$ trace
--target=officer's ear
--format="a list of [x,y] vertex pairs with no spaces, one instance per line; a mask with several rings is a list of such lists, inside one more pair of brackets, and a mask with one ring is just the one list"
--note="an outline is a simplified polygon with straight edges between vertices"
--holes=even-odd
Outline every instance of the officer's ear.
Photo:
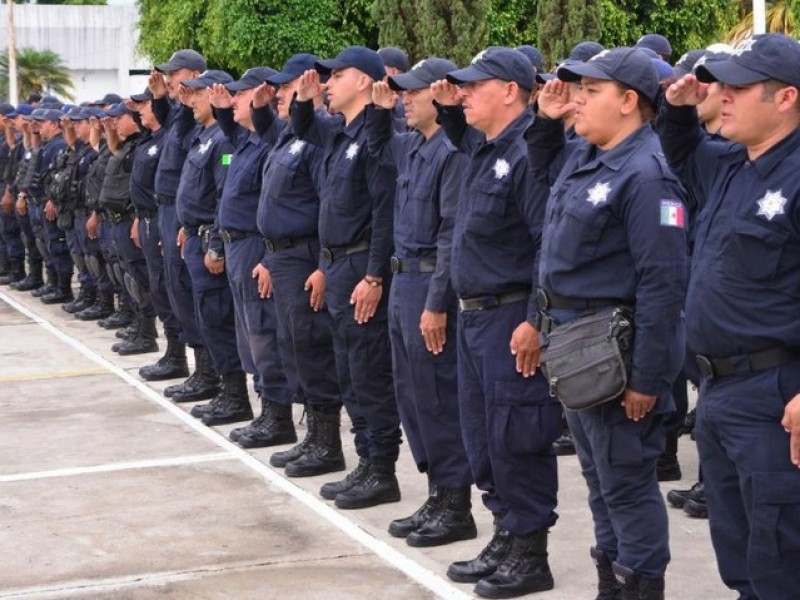
[[370,77],[364,73],[359,72],[358,77],[356,81],[357,89],[359,93],[369,92],[371,94],[372,85],[376,82]]
[[620,111],[623,116],[627,116],[635,112],[639,106],[639,93],[629,88],[623,91],[621,99]]
[[796,87],[792,86],[787,86],[776,90],[773,101],[777,106],[780,113],[800,113],[800,104],[798,101],[800,98],[800,93]]

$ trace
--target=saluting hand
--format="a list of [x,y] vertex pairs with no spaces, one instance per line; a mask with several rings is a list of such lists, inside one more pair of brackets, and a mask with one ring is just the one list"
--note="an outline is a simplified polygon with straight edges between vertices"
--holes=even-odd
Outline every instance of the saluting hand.
[[374,104],[382,109],[393,110],[398,102],[399,95],[391,89],[388,83],[384,81],[378,81],[373,84],[372,91],[372,99]]
[[546,118],[555,120],[563,118],[567,114],[576,108],[575,103],[570,102],[570,84],[561,80],[555,79],[547,82],[539,93],[538,100],[538,113]]
[[259,263],[253,269],[251,273],[251,277],[258,280],[257,284],[259,296],[263,299],[271,298],[272,294],[271,276],[268,269],[266,267]]
[[178,97],[180,103],[186,106],[190,106],[191,100],[193,94],[193,90],[182,84],[179,86]]
[[222,84],[217,83],[212,85],[209,89],[209,101],[212,106],[219,109],[228,109],[232,107],[233,103],[233,98],[228,89]]
[[446,342],[446,336],[447,312],[436,312],[426,309],[422,313],[420,320],[420,329],[426,345],[426,349],[433,354],[436,355],[443,353],[443,347]]
[[297,91],[297,100],[301,102],[311,100],[321,94],[323,87],[320,81],[320,75],[314,68],[306,71],[300,76]]
[[646,416],[654,408],[657,398],[655,395],[647,395],[636,392],[628,388],[625,390],[621,404],[625,409],[627,417],[634,421],[638,421]]
[[459,88],[445,79],[442,79],[431,84],[430,88],[432,92],[434,100],[439,104],[445,106],[455,106],[461,104],[462,98]]
[[790,461],[800,469],[800,394],[797,394],[787,403],[781,424],[790,435]]
[[154,70],[150,75],[148,81],[148,88],[155,98],[161,98],[167,95],[167,86],[163,73]]
[[258,109],[270,104],[275,96],[276,92],[275,87],[265,82],[261,84],[255,89],[252,100],[252,107]]
[[310,293],[309,301],[310,305],[315,312],[317,312],[322,308],[324,301],[325,278],[324,273],[318,269],[309,276],[304,285],[304,290]]
[[540,353],[541,349],[539,332],[525,320],[513,331],[510,343],[510,350],[512,355],[516,357],[516,371],[526,378],[533,376],[540,363]]
[[666,92],[665,97],[668,103],[674,106],[696,106],[705,100],[708,94],[709,84],[701,83],[693,74],[688,74],[683,77],[669,86]]

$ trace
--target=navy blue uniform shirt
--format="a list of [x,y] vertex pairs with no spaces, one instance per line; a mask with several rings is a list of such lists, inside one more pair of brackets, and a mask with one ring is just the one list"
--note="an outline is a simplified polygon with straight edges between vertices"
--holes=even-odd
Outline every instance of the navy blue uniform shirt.
[[234,148],[219,205],[217,221],[220,229],[233,230],[252,233],[259,233],[256,218],[262,186],[262,168],[275,140],[277,131],[283,128],[277,121],[262,133],[252,132],[234,122],[232,109],[215,109],[218,123],[229,141]]
[[162,148],[155,180],[155,193],[159,195],[172,198],[176,197],[182,170],[188,151],[188,143],[192,138],[191,132],[201,127],[194,121],[192,109],[177,102],[171,104],[167,97],[151,100],[154,114],[163,127],[168,130]]
[[315,113],[312,101],[294,103],[291,118],[292,126],[297,137],[323,148],[324,158],[319,227],[320,244],[329,247],[349,246],[364,241],[369,242],[368,275],[382,277],[388,274],[389,260],[392,250],[392,206],[395,190],[396,170],[382,165],[368,154],[364,127],[365,115],[364,110],[346,126],[343,117],[326,118]]
[[[567,148],[562,121],[536,118],[527,135],[533,175],[543,181],[547,180],[552,162],[563,162],[563,168],[552,188],[547,206],[540,264],[540,287],[553,294],[573,299],[617,299],[635,305],[635,337],[629,388],[642,394],[656,394],[664,381],[669,380],[674,370],[672,355],[682,333],[681,313],[684,301],[687,257],[685,191],[667,165],[657,137],[649,124],[644,125],[611,150],[603,152],[585,141]],[[564,148],[573,150],[564,157]]]
[[693,107],[668,107],[658,123],[664,151],[679,177],[701,202],[698,214],[686,311],[687,342],[694,352],[714,357],[734,357],[781,346],[800,347],[800,191],[800,130],[796,130],[754,161],[749,161],[745,147],[705,136]]
[[130,180],[131,199],[136,209],[144,211],[155,211],[157,207],[154,196],[155,192],[155,180],[161,154],[164,147],[168,130],[162,127],[156,132],[144,133],[135,150],[133,167]]
[[[459,203],[454,229],[451,277],[454,289],[461,299],[533,289],[538,281],[538,259],[544,213],[549,188],[530,177],[523,134],[530,121],[530,113],[526,110],[492,141],[487,141],[484,134],[466,125],[462,108],[439,106],[440,121],[454,144],[465,152],[469,159],[467,169],[463,174]],[[526,321],[535,323],[538,311],[536,293],[531,293]]]
[[369,152],[384,164],[396,168],[398,173],[394,208],[394,239],[395,255],[402,260],[426,258],[436,259],[436,268],[430,284],[425,308],[435,312],[445,312],[454,298],[450,278],[450,259],[452,252],[452,232],[461,186],[461,179],[466,171],[466,157],[453,146],[443,130],[439,129],[428,140],[420,133],[408,129],[402,133],[396,133],[395,120],[392,112],[371,106],[367,108],[366,125]]

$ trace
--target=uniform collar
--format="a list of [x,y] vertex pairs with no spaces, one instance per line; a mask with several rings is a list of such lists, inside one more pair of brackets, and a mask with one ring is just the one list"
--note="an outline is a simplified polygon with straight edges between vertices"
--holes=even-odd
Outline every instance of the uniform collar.
[[[795,152],[800,146],[800,128],[798,128],[780,141],[751,163],[760,175],[766,178],[780,165],[787,156]],[[745,152],[745,161],[747,159]]]
[[440,147],[446,143],[446,136],[443,129],[440,127],[429,139],[425,139],[421,133],[416,133],[419,139],[417,148],[417,152],[426,162],[430,162],[436,155]]
[[490,141],[484,141],[484,146],[506,146],[522,137],[528,126],[530,126],[532,117],[530,111],[526,109],[503,130],[497,137]]
[[362,110],[349,124],[345,124],[343,116],[342,118],[342,130],[345,135],[353,140],[356,139],[365,122],[366,106]]

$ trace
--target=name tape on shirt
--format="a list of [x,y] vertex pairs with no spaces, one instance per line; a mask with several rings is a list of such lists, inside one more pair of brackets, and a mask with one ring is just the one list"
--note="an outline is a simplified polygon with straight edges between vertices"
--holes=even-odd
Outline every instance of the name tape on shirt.
[[221,159],[221,165],[225,166],[229,166],[231,164],[232,156],[231,154],[222,154]]
[[686,228],[686,211],[683,203],[677,200],[670,200],[662,199],[660,202],[660,226],[673,227],[684,229]]

